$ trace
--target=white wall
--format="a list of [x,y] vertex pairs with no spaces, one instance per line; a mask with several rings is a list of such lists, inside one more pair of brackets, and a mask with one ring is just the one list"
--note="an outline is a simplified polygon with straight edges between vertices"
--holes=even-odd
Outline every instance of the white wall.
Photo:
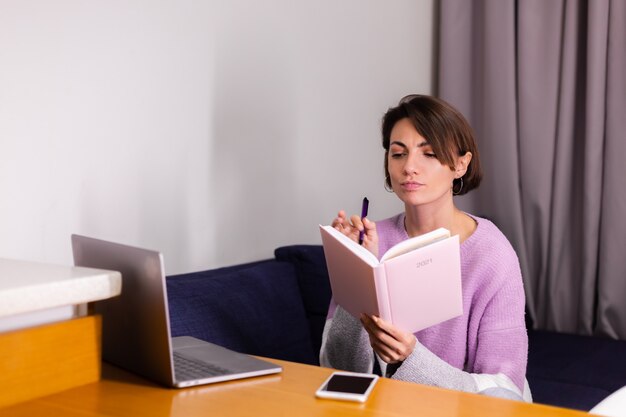
[[78,233],[163,250],[168,274],[186,272],[272,257],[274,247],[298,243],[319,243],[318,223],[328,223],[340,207],[356,214],[364,194],[371,198],[370,218],[382,218],[401,210],[397,200],[383,190],[380,119],[385,110],[406,93],[431,91],[433,55],[433,0],[412,0],[218,1],[166,0],[88,1],[0,0],[0,257],[71,264],[70,233]]

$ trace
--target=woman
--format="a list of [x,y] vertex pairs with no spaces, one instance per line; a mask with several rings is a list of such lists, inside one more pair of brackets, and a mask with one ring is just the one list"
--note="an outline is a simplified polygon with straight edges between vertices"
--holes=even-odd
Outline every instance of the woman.
[[525,298],[518,258],[507,239],[494,224],[487,220],[461,211],[454,204],[453,195],[464,194],[479,186],[481,179],[481,171],[477,148],[471,128],[463,116],[445,101],[430,96],[412,95],[402,99],[398,106],[389,109],[383,118],[382,133],[385,152],[385,186],[404,203],[404,212],[388,219],[376,222],[354,215],[349,220],[341,210],[331,225],[357,242],[360,232],[364,232],[363,245],[378,257],[400,241],[443,227],[460,236],[460,246],[463,295],[463,315],[412,334],[404,331],[374,316],[363,315],[357,320],[332,301],[325,328],[320,356],[321,365],[358,372],[379,372],[391,378],[459,390],[528,401],[532,401],[525,377],[528,343],[524,317]]

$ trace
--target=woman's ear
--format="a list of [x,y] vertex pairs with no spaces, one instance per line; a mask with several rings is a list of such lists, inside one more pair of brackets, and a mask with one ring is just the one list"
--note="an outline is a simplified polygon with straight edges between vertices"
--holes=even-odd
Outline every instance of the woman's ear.
[[460,178],[465,174],[470,163],[472,158],[472,153],[468,151],[463,156],[459,156],[456,161],[455,168],[455,178]]

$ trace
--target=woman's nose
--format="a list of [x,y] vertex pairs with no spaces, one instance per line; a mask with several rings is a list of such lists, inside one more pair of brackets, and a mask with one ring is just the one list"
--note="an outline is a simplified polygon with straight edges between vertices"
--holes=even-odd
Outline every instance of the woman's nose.
[[409,155],[406,159],[406,161],[403,168],[404,174],[407,175],[416,174],[418,171],[418,161],[416,155]]

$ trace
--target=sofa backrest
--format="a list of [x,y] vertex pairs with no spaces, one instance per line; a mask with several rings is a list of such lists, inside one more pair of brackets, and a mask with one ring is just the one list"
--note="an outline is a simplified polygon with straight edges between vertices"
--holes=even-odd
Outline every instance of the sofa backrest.
[[268,260],[230,267],[167,277],[167,286],[172,336],[193,336],[244,353],[311,364],[318,364],[318,352],[313,347],[296,275],[296,267],[291,263]]
[[323,330],[331,297],[331,289],[322,245],[292,245],[276,248],[275,257],[278,261],[291,263],[295,268],[298,283],[310,329],[310,333],[314,351],[318,354],[320,349]]

